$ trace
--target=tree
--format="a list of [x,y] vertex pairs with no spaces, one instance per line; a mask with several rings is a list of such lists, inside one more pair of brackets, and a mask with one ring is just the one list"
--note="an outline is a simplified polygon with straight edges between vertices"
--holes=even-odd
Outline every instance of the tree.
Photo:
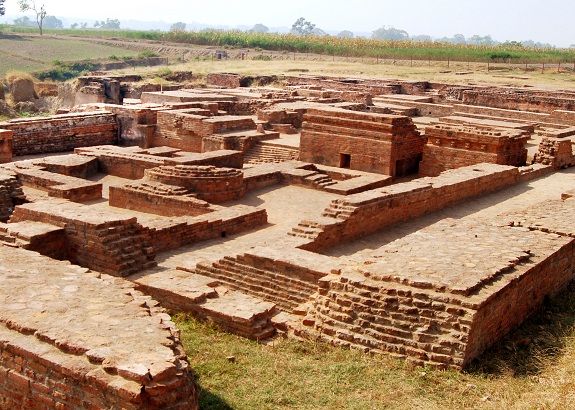
[[71,30],[72,29],[76,29],[78,27],[78,23],[74,23],[70,25]]
[[409,39],[409,35],[406,31],[397,29],[392,27],[387,28],[384,26],[377,30],[372,33],[372,39],[391,40],[405,40]]
[[316,27],[312,30],[311,34],[318,36],[329,36],[329,34],[320,28]]
[[452,43],[455,44],[466,44],[466,40],[464,35],[462,34],[455,34],[452,39]]
[[266,26],[262,24],[258,23],[259,24],[255,24],[249,31],[251,33],[269,33],[269,28]]
[[427,35],[419,35],[411,37],[411,40],[415,42],[432,42],[432,40],[431,36]]
[[468,43],[474,45],[491,45],[495,44],[490,35],[484,36],[484,37],[477,35],[473,35],[472,37],[468,39]]
[[120,29],[120,21],[117,19],[113,19],[107,18],[106,21],[97,21],[93,24],[95,28],[108,29]]
[[292,34],[305,35],[311,35],[315,27],[316,26],[302,17],[295,21],[290,31]]
[[34,24],[31,19],[27,16],[23,16],[13,20],[13,24],[17,26],[22,26],[24,27],[33,26]]
[[18,0],[18,4],[21,12],[32,11],[36,14],[36,22],[38,26],[40,34],[41,36],[43,33],[43,23],[45,18],[47,14],[44,4],[37,6],[35,0]]
[[49,15],[45,17],[44,26],[45,28],[62,29],[63,27],[63,22],[54,16]]
[[81,24],[80,22],[80,26],[82,29],[86,29],[88,25],[88,23],[86,22],[82,22]]
[[5,0],[0,0],[0,16],[5,14],[5,9],[4,4]]
[[186,30],[186,23],[182,22],[176,22],[170,26],[170,31],[182,31]]
[[350,31],[346,30],[344,30],[337,34],[338,39],[339,38],[352,38],[354,37],[354,33]]

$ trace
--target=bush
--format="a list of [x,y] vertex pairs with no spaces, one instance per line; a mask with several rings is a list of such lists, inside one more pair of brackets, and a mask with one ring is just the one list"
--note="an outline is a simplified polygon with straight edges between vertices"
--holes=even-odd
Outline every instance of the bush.
[[89,71],[93,71],[94,68],[92,64],[84,62],[78,62],[69,64],[61,62],[56,68],[38,73],[37,77],[42,81],[49,80],[55,81],[62,82],[78,77]]
[[253,57],[252,60],[269,61],[273,60],[272,59],[272,57],[268,55],[264,55],[262,54],[263,55],[258,55]]
[[144,51],[137,56],[140,58],[158,57],[159,57],[159,54],[156,53],[151,51]]

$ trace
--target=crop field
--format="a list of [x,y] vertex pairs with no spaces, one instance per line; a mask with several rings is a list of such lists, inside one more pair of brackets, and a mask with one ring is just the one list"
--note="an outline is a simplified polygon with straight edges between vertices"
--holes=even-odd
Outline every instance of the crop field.
[[0,35],[0,75],[4,76],[8,71],[13,70],[32,72],[51,68],[56,60],[65,61],[94,60],[107,58],[112,55],[121,56],[131,56],[138,55],[137,51],[78,40],[52,38],[48,36],[38,37],[29,37],[6,35]]

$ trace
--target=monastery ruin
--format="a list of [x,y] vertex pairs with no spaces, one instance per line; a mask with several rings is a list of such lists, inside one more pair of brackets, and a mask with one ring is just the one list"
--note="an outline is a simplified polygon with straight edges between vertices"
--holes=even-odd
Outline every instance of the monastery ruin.
[[281,333],[294,338],[326,341],[342,347],[396,356],[420,365],[461,369],[538,309],[546,297],[562,290],[575,276],[575,188],[567,178],[575,161],[572,147],[575,136],[575,92],[472,84],[465,86],[412,81],[296,76],[250,78],[221,73],[208,76],[209,88],[148,91],[131,88],[134,76],[81,77],[68,108],[55,116],[18,119],[0,123],[0,365],[0,408],[133,409],[197,409],[198,388],[169,311],[183,311],[243,337],[261,341]]

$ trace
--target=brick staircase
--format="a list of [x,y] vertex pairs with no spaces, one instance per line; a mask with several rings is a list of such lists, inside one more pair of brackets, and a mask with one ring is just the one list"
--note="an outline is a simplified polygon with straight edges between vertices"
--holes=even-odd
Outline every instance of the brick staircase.
[[273,271],[263,268],[255,268],[253,262],[244,255],[239,255],[235,257],[226,257],[212,264],[198,264],[195,269],[195,273],[218,280],[222,285],[260,299],[274,303],[282,310],[290,312],[299,305],[307,301],[311,295],[317,291],[317,283],[303,280],[295,276],[291,276],[285,272],[281,272],[277,269]]
[[299,159],[299,150],[295,148],[290,148],[260,143],[257,143],[247,151],[244,157],[244,163],[253,165],[265,163],[279,163]]
[[316,239],[318,235],[324,231],[322,225],[318,221],[302,220],[296,227],[292,228],[292,231],[288,232],[289,237],[290,236],[312,240]]
[[318,173],[304,178],[304,181],[308,183],[313,187],[320,190],[324,190],[327,187],[337,184],[337,182],[331,179],[327,174]]

